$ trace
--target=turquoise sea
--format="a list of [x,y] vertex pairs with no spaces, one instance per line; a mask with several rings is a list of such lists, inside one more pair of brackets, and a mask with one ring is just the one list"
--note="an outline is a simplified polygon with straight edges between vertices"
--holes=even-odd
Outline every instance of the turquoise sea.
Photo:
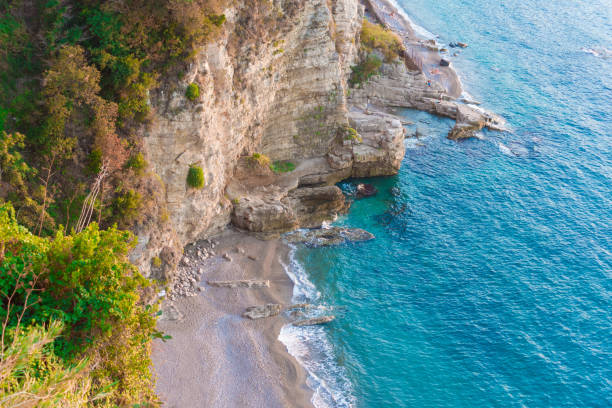
[[[335,223],[365,229],[377,235],[374,241],[331,248],[296,248],[290,270],[296,281],[295,298],[320,304],[319,312],[336,314],[338,318],[328,326],[305,329],[284,328],[281,337],[309,370],[317,407],[612,407],[612,53],[612,2],[608,0],[436,0],[402,0],[398,2],[415,23],[440,36],[439,42],[463,41],[470,45],[453,61],[468,92],[488,109],[505,117],[512,130],[506,133],[483,132],[484,139],[453,142],[444,138],[453,123],[421,112],[401,112],[425,137],[407,140],[407,151],[400,173],[395,177],[367,180],[378,187],[378,196],[355,201],[349,214]],[[342,185],[349,193],[357,180],[350,180]]]

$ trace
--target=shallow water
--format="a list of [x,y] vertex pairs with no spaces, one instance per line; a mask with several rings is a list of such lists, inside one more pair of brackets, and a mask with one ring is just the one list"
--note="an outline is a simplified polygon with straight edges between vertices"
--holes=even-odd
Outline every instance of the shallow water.
[[327,326],[312,345],[332,345],[312,355],[312,369],[331,392],[322,392],[320,406],[395,407],[612,407],[612,61],[602,52],[596,55],[588,51],[612,49],[612,2],[599,0],[589,2],[517,0],[494,2],[482,0],[399,0],[414,22],[441,36],[439,42],[463,41],[471,44],[454,62],[469,93],[487,108],[504,116],[513,130],[509,133],[484,132],[485,140],[447,141],[444,136],[453,123],[419,112],[402,112],[425,137],[408,140],[405,160],[399,176],[370,180],[380,190],[378,196],[355,201],[349,214],[336,223],[366,229],[377,236],[373,241],[334,248],[299,249],[294,257],[304,267],[303,275],[317,288],[309,295],[318,303],[334,307],[338,319]]

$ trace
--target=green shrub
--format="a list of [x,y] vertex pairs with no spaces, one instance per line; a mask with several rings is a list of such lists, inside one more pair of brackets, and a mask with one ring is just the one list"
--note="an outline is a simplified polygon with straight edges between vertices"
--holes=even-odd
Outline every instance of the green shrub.
[[[151,339],[161,335],[155,329],[155,307],[145,306],[140,296],[149,283],[128,260],[128,253],[137,242],[131,232],[114,229],[100,230],[95,222],[77,234],[67,235],[60,229],[53,239],[36,237],[16,222],[13,208],[9,204],[0,205],[0,290],[4,293],[16,293],[10,307],[5,298],[1,299],[0,321],[7,321],[7,328],[20,342],[19,329],[26,337],[24,347],[31,348],[34,364],[26,368],[32,373],[32,380],[46,383],[51,371],[59,372],[87,359],[89,364],[86,373],[91,389],[83,389],[86,401],[102,392],[108,393],[99,400],[100,406],[132,406],[132,404],[157,401],[152,386],[150,351]],[[28,377],[0,378],[0,393],[28,389]],[[49,347],[37,348],[36,343],[46,334],[37,332],[37,328],[46,325],[51,321],[60,322],[62,327],[49,324]],[[43,359],[45,364],[36,364]]]
[[152,258],[152,264],[153,266],[158,268],[161,267],[162,263],[162,261],[160,257],[156,256]]
[[260,153],[253,153],[252,155],[248,157],[248,161],[252,166],[258,165],[262,167],[269,167],[271,162],[269,158],[265,155]]
[[358,65],[351,67],[352,73],[349,79],[350,84],[354,86],[359,85],[364,82],[367,82],[368,79],[374,75],[378,74],[380,68],[382,64],[381,60],[378,56],[374,55],[369,55],[365,60]]
[[270,168],[273,172],[278,173],[284,173],[293,171],[296,167],[294,163],[286,161],[274,161],[270,166]]
[[214,15],[208,15],[207,18],[211,23],[217,27],[221,27],[226,20],[226,16],[224,14],[216,15],[212,14]]
[[93,149],[88,156],[87,165],[85,171],[90,175],[95,175],[99,173],[101,169],[102,163],[102,153],[100,149]]
[[343,139],[360,143],[362,142],[362,138],[361,137],[355,129],[351,127],[345,127],[342,129],[343,135]]
[[132,189],[120,192],[113,201],[113,212],[120,225],[124,226],[128,225],[137,218],[139,209],[141,204],[141,195]]
[[366,52],[371,52],[375,49],[381,50],[387,62],[391,62],[398,57],[400,53],[404,48],[401,40],[398,35],[378,24],[372,23],[365,19],[364,18],[361,33],[361,44]]
[[142,153],[138,152],[130,157],[126,164],[126,168],[128,168],[134,170],[134,172],[138,174],[142,174],[143,170],[145,169],[147,164]]
[[200,166],[192,165],[189,169],[187,177],[187,183],[191,188],[201,189],[205,184],[205,178],[203,170]]
[[198,84],[194,83],[192,83],[188,85],[186,92],[186,96],[190,101],[194,101],[199,98],[200,94],[200,90]]

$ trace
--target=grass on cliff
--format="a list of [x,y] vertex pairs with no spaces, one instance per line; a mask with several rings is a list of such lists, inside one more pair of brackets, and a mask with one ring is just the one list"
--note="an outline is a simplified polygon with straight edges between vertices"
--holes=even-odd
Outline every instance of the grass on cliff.
[[270,169],[275,173],[279,174],[280,173],[286,173],[295,170],[296,166],[294,163],[286,161],[275,161],[270,165]]
[[361,45],[364,50],[369,53],[376,49],[381,51],[385,58],[385,62],[390,62],[396,59],[404,48],[400,37],[392,31],[385,28],[378,24],[372,23],[366,19],[364,19],[361,31]]
[[205,178],[204,173],[202,168],[196,165],[191,165],[188,171],[187,179],[187,183],[191,188],[200,189],[204,187],[205,183]]

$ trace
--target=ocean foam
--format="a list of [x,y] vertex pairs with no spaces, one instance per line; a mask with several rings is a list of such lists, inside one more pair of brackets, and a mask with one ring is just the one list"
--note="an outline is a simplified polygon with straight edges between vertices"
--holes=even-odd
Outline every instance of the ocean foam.
[[389,3],[392,4],[399,13],[403,17],[408,21],[414,31],[417,35],[426,39],[432,39],[437,42],[438,37],[423,27],[415,23],[401,6],[397,2],[396,0],[389,0]]
[[[335,407],[344,408],[355,407],[355,400],[351,384],[344,368],[337,364],[334,351],[323,326],[310,326],[298,327],[288,324],[282,328],[278,338],[287,348],[288,352],[305,368],[308,373],[307,384],[314,392],[311,402],[317,408],[330,408]],[[284,269],[294,284],[293,296],[292,301],[296,303],[314,303],[320,299],[320,293],[308,278],[303,266],[295,258],[296,247],[291,246],[289,257],[290,265],[283,264]],[[331,309],[327,307],[316,307],[306,311],[309,317],[313,317]]]

